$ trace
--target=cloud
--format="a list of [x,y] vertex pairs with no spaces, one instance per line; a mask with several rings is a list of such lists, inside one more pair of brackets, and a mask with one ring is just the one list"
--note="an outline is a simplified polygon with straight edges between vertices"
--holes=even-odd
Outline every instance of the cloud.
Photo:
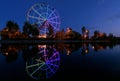
[[120,19],[120,11],[119,13],[115,14],[107,19],[107,21],[112,21]]

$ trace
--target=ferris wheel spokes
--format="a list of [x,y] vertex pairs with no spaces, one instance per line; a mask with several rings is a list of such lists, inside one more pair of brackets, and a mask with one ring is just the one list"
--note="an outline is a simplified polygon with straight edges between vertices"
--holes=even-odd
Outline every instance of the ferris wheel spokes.
[[44,19],[44,18],[36,9],[35,10],[33,6],[32,9],[32,10],[38,14],[38,15]]
[[35,73],[42,67],[46,64],[44,63],[40,66],[34,71],[30,74],[31,76]]
[[45,21],[44,20],[43,18],[42,20],[42,18],[29,15],[27,16],[34,19]]
[[40,66],[44,64],[44,62],[40,63],[38,63],[31,65],[27,66],[26,68],[32,68],[30,67]]
[[52,18],[52,16],[55,12],[57,10],[54,9],[50,14],[48,17],[48,20],[51,16]]
[[48,34],[48,35],[47,37],[47,33],[49,33],[49,24],[51,25],[54,33],[56,33],[59,29],[61,22],[60,21],[60,17],[56,10],[56,9],[45,3],[39,3],[41,4],[36,4],[31,7],[28,11],[27,16],[27,21],[30,21],[31,24],[37,24],[38,26],[38,28],[40,32],[38,37],[41,38],[54,37],[52,35]]
[[56,17],[49,18],[48,21],[53,20],[57,18],[59,18],[59,16],[54,16]]

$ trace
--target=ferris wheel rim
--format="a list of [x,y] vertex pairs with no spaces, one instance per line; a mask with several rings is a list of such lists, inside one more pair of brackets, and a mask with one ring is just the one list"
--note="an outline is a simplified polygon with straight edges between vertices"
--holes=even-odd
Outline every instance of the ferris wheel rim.
[[[29,23],[30,19],[36,19],[39,21],[35,22],[33,22],[39,24],[40,27],[42,25],[42,21],[43,22],[47,20],[53,27],[55,31],[58,31],[60,27],[60,25],[61,23],[59,14],[56,9],[45,3],[43,4],[45,4],[47,8],[47,13],[46,11],[47,15],[46,17],[45,17],[40,14],[42,13],[40,13],[35,9],[33,9],[37,6],[40,6],[38,7],[42,9],[41,5],[44,3],[37,3],[35,4],[28,10],[27,15],[27,20]],[[35,13],[39,15],[39,17],[33,16],[35,15],[30,15],[31,10],[35,12]],[[50,13],[51,14],[48,14],[48,10]],[[52,10],[53,8],[53,12]]]

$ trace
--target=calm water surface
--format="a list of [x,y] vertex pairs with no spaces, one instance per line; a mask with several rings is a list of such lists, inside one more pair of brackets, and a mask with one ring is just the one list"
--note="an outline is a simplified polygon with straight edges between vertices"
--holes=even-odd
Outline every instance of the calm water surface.
[[77,81],[120,81],[120,45],[108,44],[89,44],[86,43],[82,44],[63,44],[43,45],[5,45],[1,44],[0,47],[0,81],[66,81],[70,80]]

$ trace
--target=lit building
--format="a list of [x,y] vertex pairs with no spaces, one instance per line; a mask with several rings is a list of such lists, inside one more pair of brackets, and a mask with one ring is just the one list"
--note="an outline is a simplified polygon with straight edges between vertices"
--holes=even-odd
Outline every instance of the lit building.
[[83,39],[88,39],[89,37],[89,30],[85,29],[85,31],[83,33]]

